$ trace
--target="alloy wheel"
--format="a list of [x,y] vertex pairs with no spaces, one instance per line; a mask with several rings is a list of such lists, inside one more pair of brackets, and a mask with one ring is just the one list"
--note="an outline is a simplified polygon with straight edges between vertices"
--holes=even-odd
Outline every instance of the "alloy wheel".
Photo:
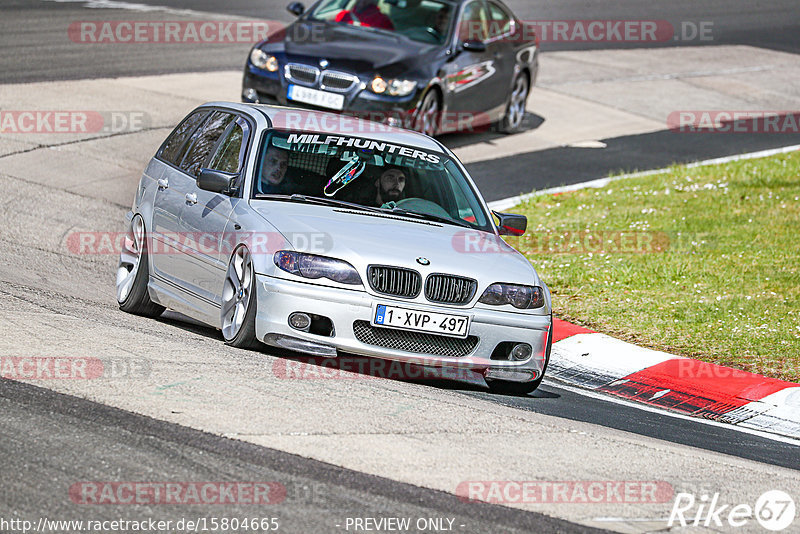
[[132,219],[130,228],[123,242],[116,277],[116,285],[117,301],[122,304],[129,296],[133,287],[140,265],[145,244],[144,245],[145,233],[143,219],[137,215]]
[[252,295],[253,266],[251,256],[247,248],[242,246],[236,250],[228,266],[222,294],[222,330],[225,340],[232,340],[239,332],[245,319]]
[[508,115],[508,124],[511,130],[517,129],[521,124],[525,115],[528,90],[528,84],[525,75],[520,75],[516,80],[509,104]]

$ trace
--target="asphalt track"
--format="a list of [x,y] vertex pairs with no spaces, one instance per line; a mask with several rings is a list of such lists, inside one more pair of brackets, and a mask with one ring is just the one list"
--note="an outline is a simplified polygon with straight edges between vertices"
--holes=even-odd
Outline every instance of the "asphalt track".
[[[214,516],[233,518],[258,517],[279,518],[281,532],[311,533],[341,531],[347,517],[378,517],[449,518],[458,532],[544,532],[589,533],[602,531],[542,515],[489,504],[463,502],[452,494],[421,488],[217,436],[17,382],[0,380],[0,404],[3,413],[0,454],[3,458],[3,498],[0,504],[0,519],[25,518],[116,520],[138,521],[146,517],[161,521]],[[151,507],[97,506],[89,513],[64,498],[75,481],[140,480],[143,474],[178,481],[215,481],[219,479],[278,483],[285,487],[285,501],[256,508],[249,504]]]
[[[0,355],[65,354],[145,358],[155,370],[151,379],[80,384],[26,384],[0,379],[0,489],[0,518],[130,519],[252,515],[248,507],[79,507],[67,499],[67,488],[79,480],[276,480],[288,488],[287,502],[260,513],[279,516],[285,532],[343,532],[342,518],[360,516],[452,517],[462,532],[590,532],[589,522],[623,532],[666,530],[663,507],[644,518],[661,520],[636,528],[643,512],[619,505],[609,513],[630,519],[604,523],[596,517],[609,515],[573,505],[524,509],[460,502],[451,492],[464,473],[487,472],[458,464],[440,443],[486,468],[498,478],[620,480],[646,472],[642,466],[652,461],[651,479],[669,478],[674,487],[733,493],[733,498],[752,499],[775,485],[794,491],[800,464],[800,447],[795,444],[585,395],[548,381],[530,398],[498,396],[464,383],[369,380],[332,384],[282,382],[266,371],[275,361],[296,356],[267,349],[262,355],[223,346],[216,331],[189,323],[172,314],[154,322],[121,314],[113,304],[113,258],[76,258],[64,253],[59,240],[70,229],[118,226],[130,200],[106,191],[67,192],[57,181],[44,189],[29,177],[0,171],[5,196],[0,208],[5,224],[0,239]],[[3,53],[0,62],[3,83],[238,68],[247,47],[235,46],[206,49],[143,47],[81,48],[65,40],[64,21],[122,18],[131,14],[117,10],[88,11],[78,3],[37,2],[5,1],[0,6]],[[799,143],[795,136],[741,135],[702,138],[663,131],[602,139],[608,147],[602,150],[558,147],[468,165],[489,201],[529,191],[531,182],[513,179],[535,169],[538,188],[602,177],[610,171],[639,169]],[[743,2],[618,3],[611,7],[574,2],[552,3],[513,4],[522,18],[663,18],[674,21],[714,19],[728,42],[797,52],[797,3],[775,2],[759,7]],[[269,3],[247,1],[225,3],[224,13],[255,18]],[[220,12],[220,4],[209,2],[168,2],[170,8]],[[137,16],[167,20],[189,15],[154,10]],[[492,447],[480,457],[467,454],[480,443]],[[470,148],[461,137],[449,137],[445,142]],[[408,439],[417,440],[409,449],[394,448]],[[31,149],[45,160],[47,148]]]
[[[96,46],[71,42],[66,30],[71,22],[99,20],[213,20],[228,16],[291,22],[292,16],[286,12],[284,0],[244,0],[225,2],[213,0],[144,0],[127,3],[158,8],[152,11],[124,9],[87,9],[82,6],[115,5],[97,0],[1,0],[0,5],[0,30],[4,52],[0,58],[0,78],[4,83],[223,70],[241,68],[249,48],[247,44],[232,45],[196,46],[189,44],[152,44]],[[678,30],[677,40],[653,43],[616,43],[612,42],[566,43],[556,42],[543,44],[542,50],[589,50],[632,47],[694,46],[740,44],[799,53],[800,13],[794,0],[774,0],[758,3],[745,0],[667,1],[630,0],[615,2],[573,0],[562,2],[514,0],[508,3],[519,17],[526,20],[665,20]],[[711,22],[709,40],[681,39],[682,23],[696,24]]]
[[[617,174],[664,168],[674,164],[686,163],[800,144],[800,134],[780,134],[746,133],[726,135],[697,133],[683,134],[665,130],[650,133],[625,136],[599,140],[606,145],[603,149],[583,148],[563,146],[501,158],[466,164],[467,169],[488,201],[499,200],[530,192],[533,188],[540,189],[577,184]],[[502,169],[502,175],[498,175],[498,169]],[[566,169],[565,162],[570,162]]]

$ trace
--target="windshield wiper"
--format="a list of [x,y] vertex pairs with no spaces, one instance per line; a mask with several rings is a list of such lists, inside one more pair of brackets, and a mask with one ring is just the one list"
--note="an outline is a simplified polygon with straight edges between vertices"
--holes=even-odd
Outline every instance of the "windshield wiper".
[[476,228],[467,222],[446,217],[425,213],[396,208],[381,210],[387,213],[398,214],[404,216],[415,218],[428,220],[445,223],[472,229]]
[[293,194],[288,197],[288,200],[293,201],[330,206],[342,207],[359,210],[379,213],[383,212],[379,208],[375,208],[345,201],[335,199],[312,196],[308,196],[299,194]]

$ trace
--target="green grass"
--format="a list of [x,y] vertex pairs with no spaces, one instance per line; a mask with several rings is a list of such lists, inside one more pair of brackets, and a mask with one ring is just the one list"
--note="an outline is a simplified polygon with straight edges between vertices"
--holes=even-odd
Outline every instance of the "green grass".
[[601,189],[586,189],[565,194],[534,197],[512,210],[530,218],[528,234],[508,241],[526,255],[552,290],[555,315],[645,346],[791,381],[800,380],[800,151],[784,155],[695,168],[676,166],[664,174],[618,180]]

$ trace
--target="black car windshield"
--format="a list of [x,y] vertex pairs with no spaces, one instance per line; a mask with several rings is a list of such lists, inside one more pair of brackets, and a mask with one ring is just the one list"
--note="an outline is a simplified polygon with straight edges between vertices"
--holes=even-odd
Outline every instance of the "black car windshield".
[[416,41],[435,44],[444,44],[449,36],[455,10],[455,5],[449,2],[437,0],[322,0],[307,16],[308,20],[324,21],[392,32]]
[[456,162],[445,154],[392,143],[342,135],[300,133],[274,130],[267,134],[260,150],[252,192],[253,198],[291,199],[299,201],[319,202],[323,200],[329,203],[345,202],[364,209],[389,211],[404,216],[413,216],[485,231],[494,231],[472,187]]

